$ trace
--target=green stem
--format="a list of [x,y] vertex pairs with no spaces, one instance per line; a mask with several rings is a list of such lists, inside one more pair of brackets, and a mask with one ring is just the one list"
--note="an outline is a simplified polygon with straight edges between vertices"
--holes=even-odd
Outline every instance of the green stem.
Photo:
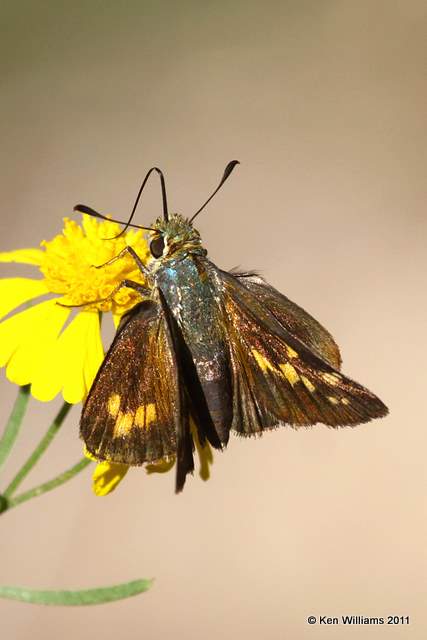
[[7,510],[16,506],[28,500],[41,495],[63,484],[71,479],[88,466],[92,461],[84,457],[76,464],[56,477],[17,496],[8,500],[4,510]]
[[13,408],[7,423],[2,437],[0,441],[0,467],[2,466],[9,454],[16,440],[28,403],[30,395],[30,386],[26,385],[19,388],[18,394]]
[[18,472],[4,492],[3,497],[9,501],[11,497],[16,490],[40,458],[47,448],[59,430],[72,405],[65,402],[45,434],[33,452]]

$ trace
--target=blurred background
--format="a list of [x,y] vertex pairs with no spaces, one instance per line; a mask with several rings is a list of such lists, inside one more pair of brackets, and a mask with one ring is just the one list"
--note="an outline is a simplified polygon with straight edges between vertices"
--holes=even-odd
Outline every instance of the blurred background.
[[[278,430],[254,441],[232,438],[226,452],[216,456],[211,479],[205,483],[195,473],[180,496],[174,495],[174,474],[149,476],[141,469],[131,471],[115,493],[103,499],[91,495],[89,470],[60,489],[1,515],[1,583],[43,588],[85,588],[143,577],[156,577],[153,589],[137,598],[93,608],[46,608],[0,601],[2,636],[9,639],[132,638],[190,639],[425,638],[426,514],[425,510],[426,382],[426,227],[425,204],[426,144],[426,2],[413,0],[217,2],[94,1],[3,1],[0,11],[1,163],[1,250],[34,246],[58,233],[77,201],[126,219],[145,170],[157,163],[165,171],[171,208],[190,216],[216,185],[228,160],[239,158],[241,165],[197,222],[211,259],[220,266],[257,269],[274,285],[320,320],[333,334],[342,348],[344,372],[376,392],[390,408],[390,417],[353,429]],[[82,455],[77,426],[81,407],[75,407],[48,454],[22,487],[27,489],[72,465]],[[21,438],[1,478],[3,486],[41,437],[62,400],[47,404],[32,400]],[[410,627],[330,627],[306,624],[308,615],[411,616]],[[148,224],[161,210],[160,190],[154,179],[136,216],[141,224]],[[17,392],[1,373],[1,425],[6,420]],[[35,268],[1,265],[1,275],[37,275]]]

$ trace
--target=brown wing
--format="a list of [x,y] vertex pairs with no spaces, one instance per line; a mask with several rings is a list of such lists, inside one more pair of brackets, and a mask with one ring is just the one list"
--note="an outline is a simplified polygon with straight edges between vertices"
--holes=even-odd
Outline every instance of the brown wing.
[[330,333],[316,320],[302,308],[297,305],[266,282],[261,277],[254,274],[235,274],[243,285],[249,290],[289,333],[300,340],[314,353],[338,370],[341,365],[341,358],[339,348]]
[[179,386],[179,374],[174,352],[172,337],[161,305],[151,301],[144,301],[136,306],[124,319],[108,352],[93,384],[83,409],[80,425],[81,436],[85,442],[87,449],[98,459],[134,465],[157,461],[177,454],[177,434],[186,430],[184,409]]
[[[222,271],[219,276],[222,282],[222,301],[228,329],[233,385],[233,418],[232,429],[243,435],[249,435],[284,424],[299,426],[320,423],[335,427],[362,423],[386,415],[387,409],[380,399],[362,386],[343,375],[326,360],[321,358],[303,342],[285,328],[283,320],[284,311],[280,313],[281,321],[237,278]],[[279,307],[280,297],[275,304]]]

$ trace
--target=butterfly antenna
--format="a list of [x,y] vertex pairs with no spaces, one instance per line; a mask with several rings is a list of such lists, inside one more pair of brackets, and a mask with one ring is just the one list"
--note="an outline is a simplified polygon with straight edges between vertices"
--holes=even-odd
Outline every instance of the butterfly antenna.
[[168,221],[169,217],[166,192],[165,181],[163,173],[158,167],[152,167],[147,173],[143,181],[138,193],[128,221],[126,223],[108,218],[97,212],[88,206],[79,204],[74,207],[74,210],[86,213],[91,216],[125,225],[118,235],[107,239],[115,239],[124,234],[129,227],[154,231],[155,229],[138,225],[132,224],[132,221],[144,188],[152,172],[156,171],[160,177],[162,194],[163,214],[164,220]]
[[212,194],[193,216],[190,220],[190,223],[195,219],[198,214],[202,211],[219,190],[230,175],[237,164],[240,164],[240,161],[234,160],[228,163],[225,169],[221,180],[219,184]]
[[74,211],[77,211],[81,213],[87,214],[93,217],[99,218],[106,221],[110,222],[114,222],[120,224],[126,224],[131,227],[139,229],[149,230],[152,231],[156,231],[156,229],[148,227],[144,227],[139,225],[131,224],[130,222],[126,223],[122,221],[116,220],[99,213],[90,207],[82,204],[79,204],[74,207]]
[[126,227],[129,225],[132,220],[139,202],[142,192],[152,172],[155,171],[157,172],[160,178],[162,194],[163,214],[164,220],[168,221],[169,217],[168,213],[168,209],[166,193],[165,181],[163,173],[158,167],[152,167],[147,173],[144,179],[140,188],[136,199],[131,213],[128,222],[122,232],[122,233],[126,231]]

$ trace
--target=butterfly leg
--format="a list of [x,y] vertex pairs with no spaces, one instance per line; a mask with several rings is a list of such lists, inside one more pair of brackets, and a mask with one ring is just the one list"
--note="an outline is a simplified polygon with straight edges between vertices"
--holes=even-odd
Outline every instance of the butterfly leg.
[[112,264],[123,257],[129,253],[136,263],[141,272],[146,276],[149,274],[149,271],[133,248],[128,245],[121,250],[117,256],[115,256],[106,262],[100,265],[93,265],[95,269],[99,269]]
[[149,297],[151,293],[150,289],[149,289],[134,281],[125,279],[116,286],[109,295],[105,298],[86,302],[81,304],[75,305],[69,305],[58,302],[56,303],[60,306],[68,308],[76,308],[83,307],[104,302],[110,301],[119,290],[124,287],[131,288],[139,292],[142,297]]

